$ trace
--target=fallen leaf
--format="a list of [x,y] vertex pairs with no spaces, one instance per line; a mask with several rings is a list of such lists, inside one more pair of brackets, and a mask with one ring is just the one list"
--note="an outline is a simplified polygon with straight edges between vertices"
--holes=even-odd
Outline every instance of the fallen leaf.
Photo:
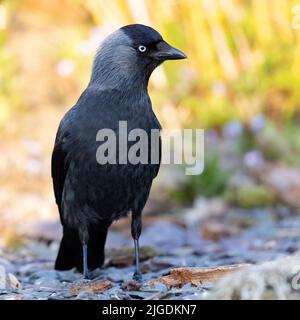
[[153,287],[158,283],[162,283],[169,288],[176,287],[181,287],[189,282],[193,286],[197,286],[202,284],[206,284],[214,282],[218,280],[227,274],[233,272],[237,271],[249,266],[248,264],[239,264],[237,265],[233,265],[223,266],[211,268],[189,267],[181,268],[175,268],[171,270],[169,275],[160,277],[161,278],[148,281],[148,286]]
[[101,293],[108,289],[112,287],[112,283],[108,280],[91,281],[87,280],[89,281],[81,281],[71,285],[69,289],[70,294],[74,296],[79,294],[81,292],[89,292],[97,294]]

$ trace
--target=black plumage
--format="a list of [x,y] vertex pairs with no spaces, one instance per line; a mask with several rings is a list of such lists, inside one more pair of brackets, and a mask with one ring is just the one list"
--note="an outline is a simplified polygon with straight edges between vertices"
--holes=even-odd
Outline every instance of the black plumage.
[[[145,130],[150,140],[151,129],[161,129],[160,125],[152,109],[151,103],[147,90],[148,80],[153,70],[166,59],[182,59],[186,56],[180,51],[168,45],[154,29],[141,25],[129,25],[118,30],[104,40],[95,57],[90,83],[77,102],[66,114],[60,124],[57,134],[52,157],[52,174],[55,197],[59,210],[61,222],[63,226],[63,236],[55,265],[56,270],[65,270],[75,267],[79,270],[84,272],[84,276],[88,278],[88,269],[92,270],[102,265],[104,260],[104,249],[108,228],[114,220],[132,213],[132,235],[135,242],[136,256],[136,269],[135,278],[140,280],[138,239],[141,232],[141,214],[149,195],[152,183],[159,170],[159,163],[137,164],[123,164],[118,162],[118,151],[116,156],[117,164],[99,164],[96,159],[97,148],[101,144],[96,140],[97,132],[102,129],[111,129],[119,137],[119,121],[127,121],[128,132],[133,129],[138,128]],[[148,140],[148,154],[151,155],[151,144]],[[129,149],[134,142],[128,142]],[[160,147],[154,151],[160,153]]]

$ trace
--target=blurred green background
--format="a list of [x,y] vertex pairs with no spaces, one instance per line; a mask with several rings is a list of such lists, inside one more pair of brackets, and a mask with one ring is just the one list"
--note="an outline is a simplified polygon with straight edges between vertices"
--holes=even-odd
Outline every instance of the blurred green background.
[[[150,25],[159,31],[167,41],[185,52],[189,59],[179,63],[168,62],[154,72],[150,85],[150,93],[155,110],[164,128],[175,129],[186,127],[206,128],[206,168],[202,176],[178,180],[173,174],[162,175],[164,184],[156,184],[163,192],[153,193],[149,211],[156,212],[192,203],[200,195],[208,198],[222,197],[226,202],[243,207],[272,205],[278,201],[286,201],[285,196],[280,196],[276,188],[253,178],[248,171],[266,164],[285,166],[286,170],[300,167],[300,28],[300,5],[294,0],[111,0],[8,0],[0,2],[0,208],[2,235],[8,230],[22,227],[34,220],[57,220],[57,210],[54,203],[50,173],[50,158],[57,126],[65,111],[75,103],[88,82],[93,57],[100,42],[108,34],[125,24],[140,23]],[[239,171],[246,180],[232,179],[233,174]]]

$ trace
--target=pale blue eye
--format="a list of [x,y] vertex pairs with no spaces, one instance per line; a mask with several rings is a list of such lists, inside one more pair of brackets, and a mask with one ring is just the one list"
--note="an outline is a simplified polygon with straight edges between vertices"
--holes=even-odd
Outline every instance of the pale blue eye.
[[138,48],[139,51],[143,53],[147,50],[146,46],[142,45],[141,44]]

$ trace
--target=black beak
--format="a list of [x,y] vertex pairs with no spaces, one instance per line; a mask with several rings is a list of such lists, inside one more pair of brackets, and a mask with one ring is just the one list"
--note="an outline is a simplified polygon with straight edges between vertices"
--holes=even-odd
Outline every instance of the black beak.
[[187,57],[183,52],[171,46],[166,42],[164,41],[162,41],[157,44],[157,49],[152,55],[153,58],[160,61],[169,60],[173,60],[186,59]]

